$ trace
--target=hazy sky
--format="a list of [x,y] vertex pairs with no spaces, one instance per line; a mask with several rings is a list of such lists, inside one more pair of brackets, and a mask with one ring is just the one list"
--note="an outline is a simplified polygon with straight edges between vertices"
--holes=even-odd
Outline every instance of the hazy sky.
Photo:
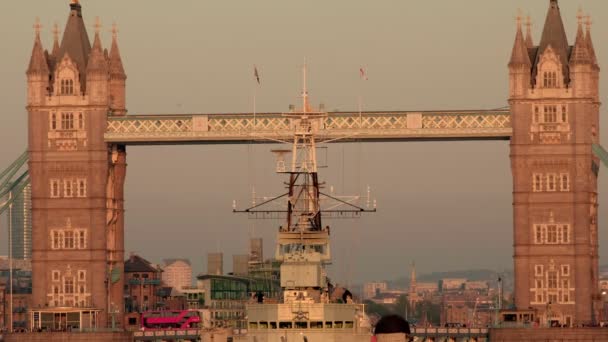
[[[239,1],[81,0],[89,34],[93,33],[94,16],[99,16],[104,24],[103,46],[109,46],[109,27],[114,20],[119,26],[119,43],[128,78],[128,107],[130,113],[180,113],[251,112],[254,86],[252,66],[257,63],[263,84],[257,90],[257,111],[282,111],[297,100],[300,89],[300,66],[305,57],[309,67],[309,89],[313,103],[324,103],[327,109],[356,110],[359,93],[367,110],[493,109],[507,105],[508,76],[507,65],[515,34],[515,17],[518,7],[532,15],[536,42],[538,42],[549,0],[379,0]],[[328,155],[329,169],[322,170],[321,178],[334,185],[337,192],[360,193],[370,184],[378,201],[379,212],[357,221],[332,221],[334,265],[330,275],[340,281],[392,279],[406,274],[409,262],[415,259],[420,273],[481,267],[499,270],[512,267],[512,188],[508,142],[424,142],[330,145]],[[218,146],[128,147],[126,248],[156,262],[165,257],[184,257],[192,259],[196,272],[205,270],[206,254],[219,248],[225,252],[225,271],[231,271],[231,255],[246,252],[247,240],[253,230],[264,237],[266,256],[274,254],[274,234],[280,222],[248,220],[231,212],[233,198],[244,204],[254,183],[259,194],[270,195],[280,192],[281,177],[273,174],[272,146]],[[3,46],[0,67],[0,102],[3,108],[0,129],[0,170],[14,160],[27,146],[25,99],[25,73],[34,37],[32,26],[37,15],[42,20],[44,47],[51,49],[53,22],[58,22],[63,29],[69,12],[68,0],[1,1],[0,6],[0,40]],[[593,38],[602,70],[602,89],[607,89],[608,47],[608,2],[604,0],[560,1],[571,45],[576,31],[576,12],[579,5],[594,16]],[[600,170],[600,238],[602,263],[608,262],[607,212],[608,172]],[[603,146],[608,146],[608,112],[602,107]],[[368,69],[369,82],[359,81],[358,69],[363,65]],[[6,231],[1,231],[0,241],[6,241]]]

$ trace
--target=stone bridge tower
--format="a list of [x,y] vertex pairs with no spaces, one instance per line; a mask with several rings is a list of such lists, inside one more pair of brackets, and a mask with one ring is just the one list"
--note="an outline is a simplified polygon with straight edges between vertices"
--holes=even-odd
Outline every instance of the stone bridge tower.
[[95,24],[96,30],[92,47],[83,21],[81,5],[76,0],[72,0],[68,19],[61,42],[56,28],[52,52],[44,50],[40,36],[40,24],[36,25],[36,36],[27,74],[28,91],[27,100],[29,135],[29,167],[32,185],[33,239],[32,257],[33,277],[33,309],[41,313],[63,314],[67,312],[85,312],[79,325],[85,327],[92,322],[99,327],[105,327],[113,316],[118,323],[124,310],[122,268],[124,257],[123,232],[123,187],[126,168],[124,147],[110,146],[103,141],[108,115],[125,115],[125,75],[114,30],[111,51],[103,50],[100,36],[100,23]]
[[510,76],[510,104],[512,113],[513,135],[511,142],[511,161],[513,174],[515,302],[518,309],[538,309],[539,323],[558,322],[566,325],[591,323],[597,319],[598,300],[597,177],[599,162],[592,153],[592,144],[599,141],[599,69],[590,33],[590,20],[579,13],[577,34],[573,47],[568,43],[557,0],[551,0],[543,32],[538,46],[533,44],[529,20],[525,37],[519,17],[516,37],[509,66]]

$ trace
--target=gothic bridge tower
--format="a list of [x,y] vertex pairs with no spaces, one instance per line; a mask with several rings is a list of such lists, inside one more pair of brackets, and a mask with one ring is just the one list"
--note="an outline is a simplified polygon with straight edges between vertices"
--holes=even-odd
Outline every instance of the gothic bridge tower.
[[28,91],[27,98],[29,145],[29,167],[32,185],[33,239],[32,257],[33,277],[33,310],[43,314],[82,311],[80,324],[85,327],[92,322],[101,328],[107,325],[111,316],[120,323],[123,310],[123,294],[122,265],[124,260],[123,229],[123,187],[126,168],[124,146],[110,146],[103,141],[108,115],[125,115],[125,85],[126,77],[119,52],[115,28],[110,51],[103,49],[100,37],[100,23],[95,24],[96,30],[92,47],[83,21],[81,5],[76,0],[72,0],[63,38],[59,42],[59,30],[55,28],[52,52],[44,50],[40,36],[40,25],[36,24],[36,36],[27,74]]
[[529,19],[525,38],[519,17],[515,41],[509,66],[510,76],[510,104],[512,113],[513,135],[511,142],[511,161],[513,178],[515,302],[518,309],[537,308],[540,323],[557,322],[568,325],[590,323],[597,319],[598,300],[597,177],[599,161],[592,153],[592,144],[599,142],[599,69],[591,37],[590,20],[579,13],[577,34],[573,47],[568,43],[557,0],[551,0],[541,39],[538,46],[533,45]]

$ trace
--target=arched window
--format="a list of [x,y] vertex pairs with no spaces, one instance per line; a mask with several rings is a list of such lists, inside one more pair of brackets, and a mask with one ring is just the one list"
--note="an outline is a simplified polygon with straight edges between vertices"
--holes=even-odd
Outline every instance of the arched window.
[[57,128],[57,117],[56,113],[52,113],[51,116],[51,122],[50,127],[51,125],[51,130],[56,130]]

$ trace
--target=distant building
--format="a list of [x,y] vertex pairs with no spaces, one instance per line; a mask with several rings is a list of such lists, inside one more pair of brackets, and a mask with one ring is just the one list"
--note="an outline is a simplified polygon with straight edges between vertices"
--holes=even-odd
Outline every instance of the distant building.
[[[10,326],[12,323],[12,330],[19,331],[23,331],[29,328],[29,320],[28,311],[31,307],[32,293],[32,275],[31,271],[27,271],[16,269],[13,272],[13,285],[11,290],[9,283],[9,270],[0,270],[0,312],[1,316],[0,321],[0,328],[4,328],[11,330]],[[10,306],[11,297],[12,290],[12,315]]]
[[180,290],[183,288],[187,288],[192,286],[192,269],[190,261],[187,259],[165,259],[164,261],[162,277],[163,284],[166,286],[175,288]]
[[486,281],[467,281],[466,283],[465,281],[464,288],[467,290],[488,290],[489,288],[489,283]]
[[250,256],[248,255],[233,255],[233,274],[236,276],[247,276],[249,273],[249,264]]
[[11,218],[11,230],[12,252],[12,258],[18,260],[27,260],[31,259],[32,243],[32,222],[31,199],[31,184],[28,184],[21,193],[12,195],[15,197],[10,214]]
[[280,282],[262,278],[258,279],[246,277],[242,277],[218,275],[209,274],[197,276],[197,287],[203,291],[204,297],[205,308],[209,310],[209,314],[210,320],[209,325],[214,328],[246,328],[245,304],[257,300],[253,295],[259,293],[264,294],[264,302],[268,303],[272,302],[277,303],[281,293]]
[[430,294],[435,293],[439,291],[439,287],[437,282],[417,282],[417,291],[419,294],[423,294],[430,293]]
[[145,259],[137,255],[133,254],[124,262],[125,290],[125,313],[139,313],[161,307],[163,306],[157,293],[161,286],[161,270],[155,267]]
[[260,263],[264,262],[263,249],[263,239],[261,238],[254,238],[250,239],[250,249],[249,254],[250,252],[249,258],[251,263]]
[[211,275],[222,275],[224,274],[223,269],[223,253],[208,253],[207,258],[207,273]]
[[196,287],[189,288],[184,288],[179,291],[184,295],[186,304],[188,309],[194,309],[199,310],[205,308],[205,294],[204,290]]
[[441,290],[456,290],[463,289],[465,284],[468,280],[464,278],[445,278],[441,280]]
[[380,294],[388,289],[388,286],[386,282],[370,282],[364,284],[363,293],[363,299],[366,300],[374,298],[376,295]]

